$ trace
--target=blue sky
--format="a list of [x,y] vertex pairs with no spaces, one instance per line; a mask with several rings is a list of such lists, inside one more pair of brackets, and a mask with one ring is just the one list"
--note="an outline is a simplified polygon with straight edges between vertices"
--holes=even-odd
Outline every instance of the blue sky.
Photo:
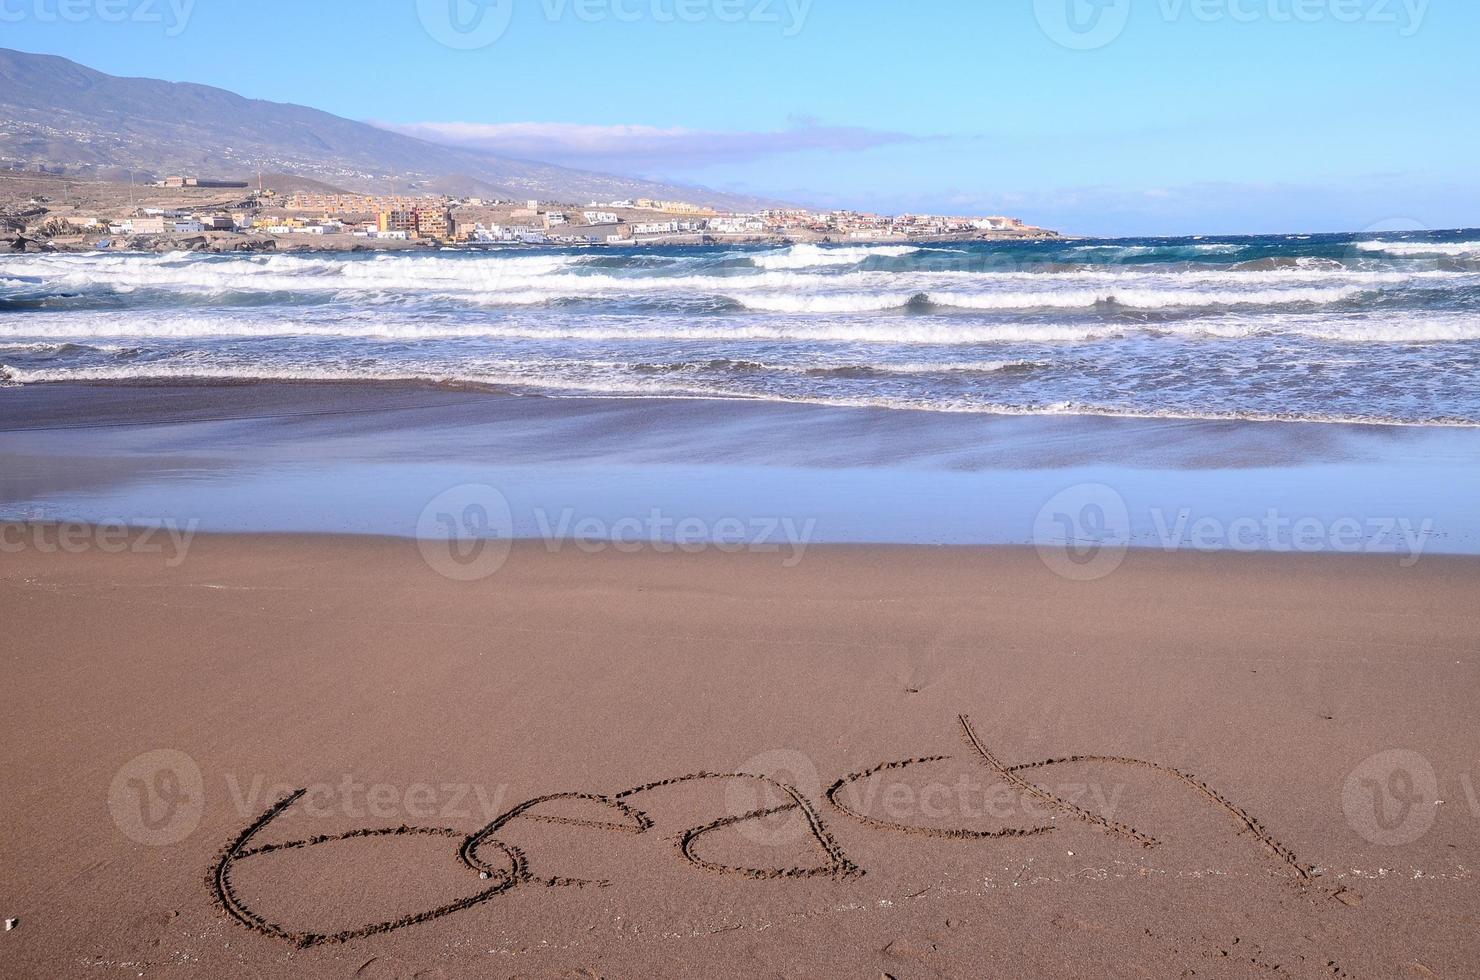
[[217,84],[248,96],[307,104],[352,118],[410,127],[413,132],[576,166],[667,178],[822,205],[893,211],[1007,213],[1074,233],[1124,234],[1355,230],[1397,222],[1433,227],[1480,226],[1480,60],[1480,3],[1464,0],[293,0],[0,0],[0,45],[66,56],[106,72]]

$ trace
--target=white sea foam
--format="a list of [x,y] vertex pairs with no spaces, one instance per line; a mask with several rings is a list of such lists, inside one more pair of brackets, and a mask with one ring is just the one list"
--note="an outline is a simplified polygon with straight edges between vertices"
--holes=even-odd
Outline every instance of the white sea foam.
[[[667,298],[686,300],[731,296],[753,309],[776,312],[807,311],[824,313],[880,311],[903,305],[922,291],[937,303],[983,309],[1074,308],[1114,299],[1122,305],[1156,309],[1177,306],[1328,302],[1347,297],[1318,289],[1447,281],[1474,274],[1435,270],[1408,272],[1321,267],[1268,270],[1083,270],[1054,274],[1017,270],[924,270],[899,273],[851,271],[816,274],[803,269],[744,271],[731,275],[638,275],[583,271],[564,256],[518,256],[451,260],[435,256],[359,260],[273,256],[210,261],[154,256],[39,257],[25,268],[41,274],[49,291],[87,295],[102,290],[123,296],[147,289],[190,296],[195,305],[216,298],[270,293],[303,294],[350,303],[388,304],[439,301],[496,307],[528,305],[572,299]],[[997,283],[1041,287],[1044,295],[959,289],[964,284],[989,286]],[[1264,287],[1290,291],[1286,297]]]
[[873,312],[901,309],[911,301],[912,293],[882,294],[871,293],[787,294],[756,294],[744,293],[738,295],[738,301],[749,310],[785,313],[850,313]]
[[[1157,247],[1154,264],[1074,265],[1068,248],[1022,250],[1067,259],[1041,268],[993,259],[1009,250],[965,249],[965,262],[899,262],[899,269],[863,271],[870,256],[915,253],[914,246],[799,247],[769,252],[646,254],[631,262],[623,253],[315,255],[29,254],[0,259],[0,295],[67,296],[0,317],[0,357],[6,382],[253,379],[471,382],[577,395],[752,397],[953,411],[1239,417],[1381,417],[1386,411],[1414,421],[1480,417],[1474,390],[1480,272],[1459,267],[1403,269],[1400,254],[1435,255],[1431,242],[1373,241],[1349,249],[1372,257],[1350,265],[1309,255],[1233,267],[1217,253],[1241,246],[1216,241]],[[1480,253],[1479,243],[1444,243],[1442,254]],[[1164,391],[1147,387],[1150,376],[1172,380]]]
[[1270,306],[1300,304],[1331,304],[1354,298],[1364,291],[1358,287],[1296,288],[1268,290],[1205,290],[1117,288],[1093,291],[1057,291],[1045,294],[1021,293],[931,294],[930,300],[938,305],[957,306],[972,309],[1013,309],[1090,307],[1104,303],[1139,309],[1196,308],[1240,306]]
[[[355,304],[389,305],[439,301],[488,307],[533,305],[564,300],[639,298],[693,300],[728,296],[757,311],[866,314],[901,307],[924,292],[937,304],[985,310],[1089,307],[1114,298],[1120,305],[1146,309],[1339,301],[1350,297],[1344,290],[1360,285],[1381,286],[1447,280],[1473,274],[1434,270],[1408,272],[1321,267],[1268,270],[1084,270],[1052,274],[1019,270],[922,270],[903,273],[793,269],[739,271],[732,275],[697,274],[659,275],[582,271],[579,256],[494,255],[469,258],[382,256],[372,260],[281,255],[203,260],[195,256],[23,256],[11,262],[39,275],[50,291],[88,295],[101,289],[124,297],[143,289],[182,294],[198,305],[211,299],[269,293],[303,294]],[[1042,287],[1042,292],[961,290],[963,284],[990,286],[998,283]],[[857,255],[900,246],[822,250]]]
[[1110,324],[962,324],[908,317],[861,320],[712,319],[589,317],[524,317],[511,321],[431,321],[399,314],[340,316],[318,320],[286,318],[255,313],[228,318],[187,315],[151,316],[143,313],[27,316],[22,323],[0,323],[0,340],[30,341],[64,339],[88,343],[97,338],[170,340],[302,337],[405,341],[463,338],[604,341],[640,340],[723,341],[786,340],[943,344],[1001,341],[1069,341],[1121,335],[1127,328]]
[[1211,321],[1201,323],[1198,331],[1212,337],[1235,338],[1250,336],[1289,335],[1315,340],[1360,344],[1424,344],[1480,340],[1480,320],[1466,316],[1396,316],[1392,317],[1332,318],[1292,318],[1269,324],[1227,324]]
[[1443,243],[1405,241],[1401,242],[1365,241],[1355,244],[1358,249],[1365,252],[1373,252],[1406,257],[1421,257],[1425,256],[1438,257],[1452,256],[1467,257],[1480,257],[1480,241]]
[[27,315],[0,322],[0,345],[69,342],[98,346],[97,341],[177,341],[256,338],[342,338],[399,343],[448,339],[621,342],[626,341],[711,341],[716,342],[785,341],[896,344],[1056,343],[1100,340],[1140,333],[1229,338],[1288,335],[1323,340],[1377,344],[1480,341],[1480,318],[1464,314],[1319,315],[1306,313],[1256,313],[1200,317],[1139,325],[1114,321],[988,322],[952,317],[856,317],[802,313],[762,318],[560,315],[516,315],[495,319],[431,319],[404,312],[362,312],[356,315],[288,318],[253,309],[228,317],[138,311]]
[[[728,398],[855,408],[1023,416],[1046,415],[1078,415],[1159,419],[1286,421],[1475,427],[1480,424],[1470,419],[1440,416],[1417,419],[1375,411],[1355,415],[1311,410],[1280,411],[1257,408],[1177,407],[1151,408],[1068,400],[1021,403],[923,395],[864,395],[759,393],[637,379],[566,380],[556,378],[539,382],[548,395],[562,393],[574,397],[661,397]],[[425,371],[413,369],[352,370],[269,366],[214,367],[176,364],[73,369],[9,370],[13,383],[37,383],[168,380],[180,381],[417,382],[476,384],[494,387],[529,387],[531,379],[474,371]]]
[[1216,291],[1119,288],[1098,290],[1012,291],[965,293],[947,292],[875,294],[841,293],[738,294],[737,300],[750,310],[786,313],[840,313],[901,309],[918,296],[936,306],[982,310],[1082,309],[1110,303],[1129,308],[1144,309],[1194,308],[1336,303],[1359,296],[1364,291],[1358,287],[1331,288],[1296,288],[1273,290],[1232,290]]
[[838,364],[816,365],[824,370],[838,371],[851,369],[866,370],[884,374],[912,375],[923,374],[978,373],[987,374],[1018,370],[1025,370],[1044,366],[1041,362],[1018,360],[978,360],[974,361],[921,361],[869,364]]
[[799,244],[778,252],[755,254],[749,256],[753,264],[763,269],[791,269],[858,264],[872,257],[901,257],[918,253],[922,250],[916,246],[898,246],[880,245],[872,246],[830,247],[811,244]]
[[1116,244],[1103,244],[1079,246],[1070,251],[1081,253],[1118,253],[1119,258],[1133,258],[1154,255],[1160,253],[1175,253],[1189,250],[1205,253],[1227,253],[1241,250],[1244,246],[1233,243],[1197,243],[1192,245],[1178,244],[1148,245],[1135,246]]

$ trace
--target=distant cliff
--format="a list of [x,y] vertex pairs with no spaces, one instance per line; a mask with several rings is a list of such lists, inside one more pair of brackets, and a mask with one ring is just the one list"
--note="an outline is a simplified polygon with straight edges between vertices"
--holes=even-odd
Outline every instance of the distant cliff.
[[300,175],[349,189],[385,191],[390,183],[400,188],[435,190],[452,185],[472,195],[576,201],[636,198],[680,199],[721,208],[747,210],[768,203],[752,198],[505,158],[477,150],[438,145],[302,106],[248,99],[222,89],[202,85],[106,75],[63,58],[0,48],[0,162],[41,165],[84,174],[125,169],[161,175],[180,173],[247,178],[260,170]]

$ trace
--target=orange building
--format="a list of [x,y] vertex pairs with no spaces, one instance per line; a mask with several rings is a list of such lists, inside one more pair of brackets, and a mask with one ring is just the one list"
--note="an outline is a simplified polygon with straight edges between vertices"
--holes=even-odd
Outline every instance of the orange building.
[[419,235],[444,239],[451,237],[453,227],[450,212],[444,208],[422,208],[415,212],[415,229]]
[[412,210],[391,210],[380,212],[377,219],[377,230],[383,232],[394,231],[417,232],[417,212]]

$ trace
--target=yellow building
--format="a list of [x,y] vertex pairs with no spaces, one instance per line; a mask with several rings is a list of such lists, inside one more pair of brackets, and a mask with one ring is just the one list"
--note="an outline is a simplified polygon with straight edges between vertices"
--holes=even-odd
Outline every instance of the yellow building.
[[415,211],[415,228],[419,235],[438,238],[446,238],[451,237],[452,223],[450,212],[444,208],[424,208]]
[[388,210],[379,212],[377,219],[377,230],[382,232],[401,231],[416,233],[418,229],[417,212],[413,210]]

